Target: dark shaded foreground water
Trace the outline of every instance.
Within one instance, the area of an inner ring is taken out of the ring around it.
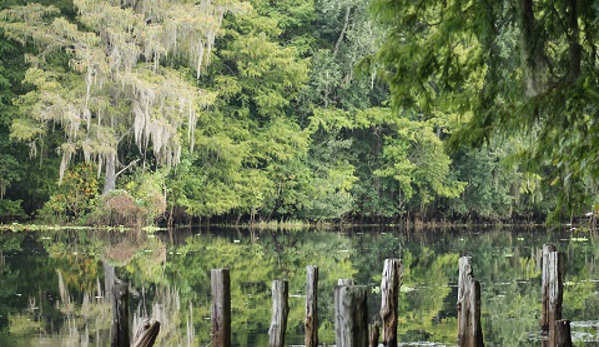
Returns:
[[[320,267],[319,297],[320,340],[334,345],[333,288],[338,278],[354,278],[358,283],[370,285],[369,314],[374,318],[378,313],[380,298],[378,287],[385,257],[401,257],[405,266],[400,302],[400,340],[403,346],[456,346],[456,289],[458,257],[465,254],[472,254],[475,276],[482,284],[483,332],[487,346],[539,346],[541,252],[543,243],[553,242],[566,254],[566,282],[563,317],[572,320],[573,337],[577,346],[599,346],[599,317],[598,270],[599,239],[587,234],[502,230],[435,230],[412,232],[381,228],[347,230],[336,232],[308,231],[291,231],[177,230],[172,233],[70,231],[0,234],[0,346],[109,346],[111,315],[110,296],[105,287],[116,277],[128,280],[132,291],[131,309],[135,317],[148,314],[161,321],[162,329],[156,346],[206,346],[210,344],[210,268],[226,267],[231,269],[234,346],[267,346],[271,304],[270,284],[273,279],[288,279],[291,296],[287,341],[289,345],[303,345],[305,269],[309,263]]]

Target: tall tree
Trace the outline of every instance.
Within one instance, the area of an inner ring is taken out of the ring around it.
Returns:
[[[11,136],[28,143],[34,155],[47,133],[59,127],[64,134],[64,140],[57,150],[61,153],[60,179],[74,156],[81,152],[85,161],[95,161],[104,171],[104,193],[114,190],[120,167],[130,166],[120,162],[119,150],[129,143],[136,143],[140,156],[153,155],[157,162],[169,166],[179,164],[182,141],[180,128],[187,126],[189,137],[193,137],[198,112],[212,102],[213,95],[197,88],[193,79],[172,67],[182,63],[192,68],[198,78],[209,60],[211,50],[225,12],[240,9],[233,0],[197,3],[185,0],[166,2],[142,1],[100,1],[74,0],[77,16],[73,22],[61,15],[56,7],[33,4],[2,10],[0,25],[8,37],[24,44],[31,43],[40,49],[35,54],[27,56],[31,66],[24,81],[34,86],[34,90],[20,98],[20,108],[23,116],[13,122]]]

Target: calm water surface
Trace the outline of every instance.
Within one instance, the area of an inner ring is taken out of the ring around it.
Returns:
[[[408,231],[390,228],[362,229],[335,231],[302,231],[194,230],[176,230],[171,233],[72,231],[0,234],[0,346],[109,346],[111,318],[110,287],[116,277],[128,281],[131,294],[132,325],[141,316],[152,316],[163,324],[156,346],[208,346],[210,342],[210,268],[229,267],[231,273],[234,346],[253,347],[267,346],[271,310],[270,283],[276,279],[288,280],[291,297],[287,339],[289,345],[303,345],[305,270],[307,265],[318,265],[320,274],[319,291],[320,341],[334,345],[333,287],[339,278],[354,278],[357,283],[370,286],[369,316],[377,318],[380,301],[379,287],[384,259],[398,257],[404,260],[404,273],[400,301],[400,340],[403,346],[456,346],[456,326],[457,266],[460,255],[472,255],[475,278],[482,284],[483,332],[487,346],[539,346],[540,286],[542,244],[550,242],[566,253],[566,282],[564,302],[564,318],[571,319],[575,346],[599,346],[599,271],[596,260],[599,256],[599,239],[591,235],[568,232],[549,233],[543,230],[448,230]]]

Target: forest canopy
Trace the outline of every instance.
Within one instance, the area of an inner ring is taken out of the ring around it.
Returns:
[[[597,103],[597,6],[590,0],[531,1],[343,0],[298,1],[238,0],[196,1],[102,0],[45,1],[13,0],[0,3],[0,220],[6,221],[33,217],[51,222],[101,224],[152,223],[155,219],[178,223],[200,218],[232,222],[289,220],[378,222],[406,220],[464,222],[493,221],[534,222],[572,219],[597,210]]]

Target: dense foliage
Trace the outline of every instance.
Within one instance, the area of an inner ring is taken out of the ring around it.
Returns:
[[[262,220],[357,221],[439,220],[448,221],[542,221],[554,211],[557,218],[571,218],[597,209],[596,125],[596,8],[585,0],[476,2],[448,1],[265,0],[171,1],[86,0],[58,1],[13,0],[0,4],[0,218],[5,221],[30,215],[56,222],[144,224],[154,219],[177,223],[200,218],[233,222]],[[133,216],[114,217],[116,198]]]

